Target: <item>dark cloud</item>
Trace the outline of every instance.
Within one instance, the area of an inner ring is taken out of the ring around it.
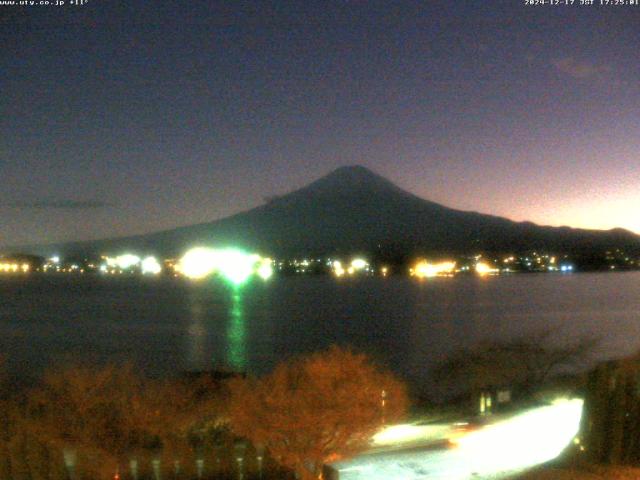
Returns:
[[[114,205],[98,200],[38,200],[40,201],[26,202],[16,202],[0,204],[0,206],[5,207],[25,209],[49,209],[68,210],[99,209],[111,207]]]

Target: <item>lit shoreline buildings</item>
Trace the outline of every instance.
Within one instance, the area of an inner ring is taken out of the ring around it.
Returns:
[[[8,255],[0,257],[0,275],[19,275],[39,273],[52,274],[84,274],[93,273],[107,275],[137,274],[144,276],[163,275],[173,277],[183,277],[195,280],[217,275],[233,283],[243,283],[253,276],[266,280],[274,275],[287,276],[324,274],[339,278],[374,276],[406,275],[421,280],[426,279],[464,275],[488,276],[519,273],[570,273],[575,271],[598,270],[618,271],[640,269],[640,258],[636,259],[620,250],[607,251],[595,269],[582,265],[570,256],[533,251],[525,254],[449,256],[416,257],[402,264],[395,263],[360,255],[338,255],[272,259],[266,256],[233,248],[197,247],[189,250],[181,258],[163,258],[126,252],[113,256],[104,255],[92,258],[66,259],[56,255],[47,259],[30,255]]]

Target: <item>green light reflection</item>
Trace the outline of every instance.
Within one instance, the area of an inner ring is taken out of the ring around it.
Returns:
[[[239,371],[245,371],[247,366],[246,343],[246,329],[243,305],[242,289],[238,286],[234,286],[232,290],[232,299],[229,320],[229,324],[227,332],[228,346],[228,362],[230,366]]]

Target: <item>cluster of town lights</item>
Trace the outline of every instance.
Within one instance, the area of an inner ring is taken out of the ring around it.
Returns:
[[[0,272],[9,273],[19,273],[17,272],[27,273],[30,269],[30,265],[26,263],[21,264],[17,263],[0,263]]]
[[[332,268],[333,272],[336,277],[341,277],[345,275],[353,275],[357,273],[366,272],[371,272],[369,263],[365,260],[361,258],[356,258],[351,261],[349,265],[344,266],[341,261],[337,260],[333,261]]]
[[[480,261],[476,263],[475,268],[476,273],[481,276],[496,274],[500,272],[500,270],[488,264],[488,263]]]
[[[218,249],[203,247],[198,247],[187,251],[175,266],[175,272],[191,279],[203,279],[212,275],[218,274],[230,282],[236,285],[242,284],[255,274],[265,280],[273,275],[272,259],[264,258],[256,254],[251,254],[235,249]],[[145,275],[156,275],[162,272],[163,268],[160,262],[153,255],[142,258],[136,255],[128,253],[113,257],[103,257],[104,262],[99,267],[102,273],[117,273],[138,271]]]
[[[421,260],[415,264],[415,266],[410,270],[410,274],[419,278],[430,278],[438,276],[450,276],[455,273],[456,263],[451,261],[447,261],[436,263],[431,263],[425,260]]]
[[[104,257],[105,262],[100,266],[100,270],[105,273],[130,270],[135,268],[139,268],[141,273],[147,275],[154,275],[158,274],[162,271],[162,267],[156,258],[152,256],[148,256],[143,259],[137,255],[131,254],[124,254],[116,257]]]
[[[455,273],[468,271],[470,267],[466,266],[458,268],[456,262],[452,261],[430,262],[426,260],[419,260],[409,271],[411,276],[419,278],[448,277],[453,276]],[[500,270],[483,261],[478,260],[473,268],[478,275],[481,276],[492,275],[500,273]]]
[[[176,268],[183,275],[192,279],[201,279],[217,273],[232,283],[238,285],[248,280],[252,275],[256,274],[265,280],[271,277],[273,273],[272,260],[268,258],[264,258],[256,254],[251,254],[235,249],[217,249],[202,247],[198,247],[190,250],[181,258]]]
[[[201,279],[213,275],[218,275],[235,284],[241,284],[254,275],[268,280],[276,271],[282,274],[331,274],[336,277],[354,277],[376,275],[387,277],[392,272],[390,266],[370,261],[364,257],[340,258],[322,257],[274,261],[268,258],[234,248],[213,248],[201,246],[189,250],[179,259],[159,259],[153,256],[142,257],[132,253],[124,253],[117,256],[102,256],[100,260],[93,261],[87,258],[82,261],[62,262],[59,256],[50,257],[41,265],[35,260],[26,260],[20,257],[0,257],[0,274],[44,272],[81,273],[99,271],[105,274],[130,274],[157,275],[164,272],[176,277],[181,276],[193,279]],[[559,261],[555,256],[533,252],[533,255],[517,257],[513,255],[501,259],[487,258],[480,254],[455,260],[449,259],[435,260],[419,259],[414,262],[408,272],[413,278],[424,279],[474,273],[481,277],[524,271],[573,273],[576,268],[565,259]]]

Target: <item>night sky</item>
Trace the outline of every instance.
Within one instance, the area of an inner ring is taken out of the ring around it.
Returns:
[[[596,228],[624,227],[640,233],[640,6],[539,6],[525,6],[524,0],[500,1],[236,1],[155,1],[91,0],[87,5],[58,7],[0,7],[0,246],[130,235],[214,220],[261,204],[265,197],[299,188],[339,166],[362,164],[419,196],[453,207],[546,224]]]

